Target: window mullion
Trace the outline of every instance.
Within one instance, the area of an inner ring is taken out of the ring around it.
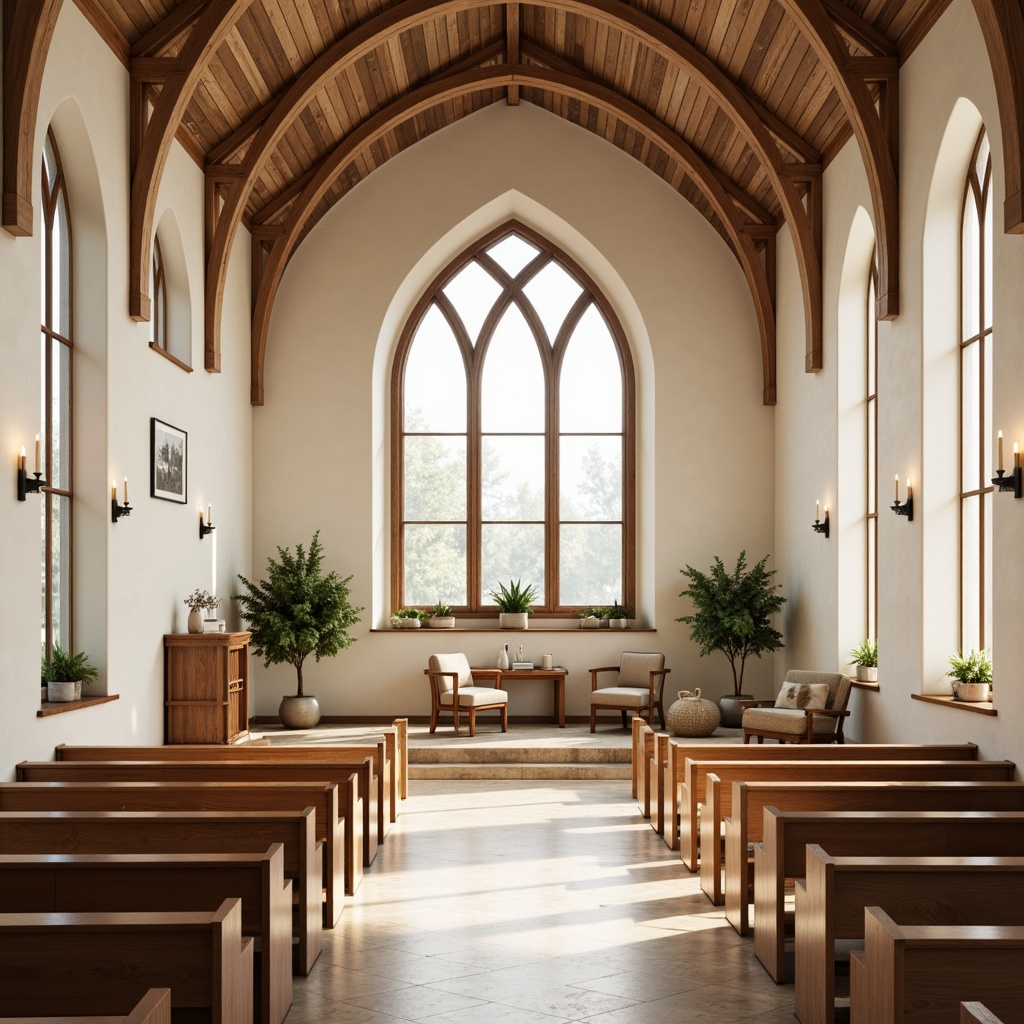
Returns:
[[[468,374],[467,401],[467,489],[466,500],[467,522],[467,609],[480,610],[482,606],[482,464],[481,411],[480,393],[482,377],[482,367],[478,348],[473,351]],[[486,325],[481,331],[482,338]]]

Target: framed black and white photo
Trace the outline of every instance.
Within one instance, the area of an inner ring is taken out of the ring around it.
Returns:
[[[187,502],[187,433],[154,417],[151,420],[151,496],[183,504]]]

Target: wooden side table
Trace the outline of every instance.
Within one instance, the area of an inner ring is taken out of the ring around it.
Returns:
[[[481,679],[493,679],[495,686],[505,689],[505,683],[517,680],[549,680],[553,686],[553,721],[561,728],[565,728],[565,682],[568,671],[566,667],[553,667],[549,669],[511,669],[505,670],[494,668],[471,668],[472,676]]]

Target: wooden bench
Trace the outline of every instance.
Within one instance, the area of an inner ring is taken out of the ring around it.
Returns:
[[[317,840],[323,844],[324,927],[335,927],[344,909],[344,894],[354,894],[363,877],[361,828],[362,820],[358,812],[342,819],[338,809],[342,803],[355,806],[356,777],[350,776],[345,801],[336,783],[168,782],[31,782],[0,783],[0,811],[51,810],[86,811],[111,810],[134,811],[189,811],[300,810],[312,806],[315,811]]]
[[[306,976],[322,951],[322,850],[316,839],[316,822],[313,807],[301,811],[159,812],[101,811],[89,812],[47,811],[0,812],[0,854],[51,853],[147,854],[152,853],[210,854],[245,852],[262,853],[274,843],[283,844],[285,877],[298,881],[292,928],[298,940],[298,970]]]
[[[1003,1023],[980,1002],[963,1002],[961,1006],[960,1024],[1001,1024]]]
[[[703,837],[705,821],[722,819],[724,835],[724,896],[727,919],[741,936],[748,933],[748,907],[752,874],[749,850],[751,844],[761,840],[765,806],[773,806],[782,811],[815,811],[838,810],[872,812],[876,810],[1024,811],[1024,782],[902,781],[852,782],[830,782],[826,787],[815,781],[772,781],[732,782],[731,814],[722,817],[719,800],[722,787],[716,775],[709,775],[701,826]],[[721,902],[723,887],[720,871],[722,844],[715,844],[709,837],[702,840],[700,865],[701,887],[715,903]]]
[[[34,854],[0,855],[0,913],[40,913],[214,911],[230,896],[242,900],[242,935],[257,938],[260,952],[253,982],[260,1024],[281,1024],[292,1003],[291,884],[284,877],[284,847],[278,842],[263,853],[215,854]]]
[[[203,1012],[215,1024],[252,1024],[253,938],[242,938],[240,899],[227,900],[214,912],[35,914],[0,914],[0,997],[5,1014],[31,1016],[116,1013],[118,1008],[133,1004],[152,987],[170,987],[172,1011]]]
[[[638,809],[643,817],[647,818],[651,815],[649,777],[647,766],[654,755],[655,732],[641,716],[633,716],[632,721],[632,754],[633,796],[637,799]]]
[[[731,784],[735,781],[777,780],[808,781],[1012,781],[1015,765],[1012,761],[927,761],[918,759],[902,761],[888,759],[876,761],[839,759],[833,760],[804,759],[763,762],[730,760],[723,756],[716,760],[708,758],[697,760],[687,758],[684,763],[684,779],[680,801],[680,857],[690,870],[697,870],[699,822],[710,822],[710,815],[706,813],[707,779],[709,774],[716,774],[722,782],[720,815],[709,834],[718,841],[721,817],[731,812]],[[811,749],[836,749],[831,747],[806,746]]]
[[[1017,856],[1024,847],[1024,812],[877,811],[869,815],[851,811],[785,812],[769,806],[764,811],[763,842],[754,845],[754,949],[757,957],[776,983],[786,981],[785,944],[785,879],[805,877],[806,845],[817,844],[834,856]]]
[[[310,763],[289,761],[269,762],[242,759],[201,761],[186,760],[20,762],[16,767],[17,781],[44,781],[61,782],[84,781],[220,782],[252,782],[337,783],[339,787],[339,814],[354,825],[362,811],[363,866],[369,866],[378,850],[377,812],[377,779],[372,772],[371,758],[367,757],[359,761],[330,761]],[[361,808],[351,801],[348,780],[351,774],[356,774],[358,799],[363,802]]]
[[[665,840],[672,850],[680,849],[679,816],[680,805],[688,799],[679,789],[685,782],[685,762],[688,757],[694,760],[767,761],[792,760],[977,760],[976,744],[925,745],[911,744],[864,744],[751,746],[742,744],[700,745],[670,739],[666,748],[663,785],[665,808],[660,812]],[[703,794],[697,794],[698,803],[703,802]]]
[[[961,999],[980,1000],[1009,1024],[1021,1024],[1024,1018],[1021,1002],[1021,978],[1024,973],[1024,927],[935,925],[931,926],[900,926],[880,908],[874,907],[865,910],[865,946],[863,952],[851,956],[851,1024],[957,1024],[961,1019]]]
[[[883,906],[888,915],[906,925],[948,924],[1021,926],[1024,922],[1024,857],[1000,858],[894,857],[831,857],[815,844],[807,848],[806,877],[796,882],[795,947],[796,1015],[803,1024],[832,1024],[835,1020],[835,943],[864,938],[865,907],[872,905]]]
[[[171,1024],[171,1012],[170,991],[167,987],[149,990],[126,1015],[84,1016],[78,1013],[65,1017],[0,1017],[0,1024]]]

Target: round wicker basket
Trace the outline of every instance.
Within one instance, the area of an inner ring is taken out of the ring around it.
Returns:
[[[718,707],[715,703],[701,698],[701,691],[698,687],[693,693],[689,691],[678,691],[678,699],[667,709],[666,718],[669,730],[676,736],[687,737],[701,737],[710,736],[720,724],[721,715]]]

